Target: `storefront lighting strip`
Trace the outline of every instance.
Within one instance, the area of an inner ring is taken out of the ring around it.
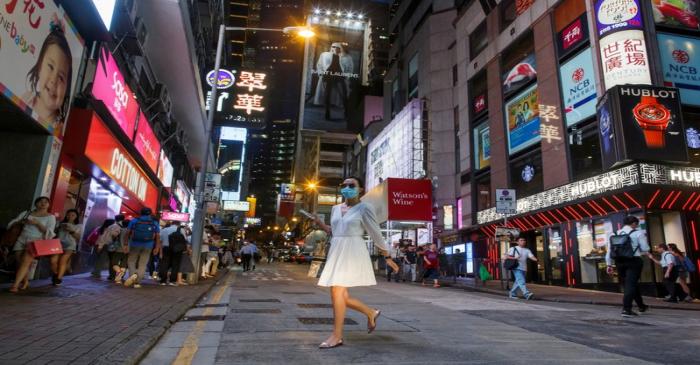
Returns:
[[[603,201],[609,206],[611,207],[612,211],[618,211],[619,209],[610,202],[607,198],[603,197]]]
[[[602,216],[606,215],[604,211],[595,206],[591,201],[587,201],[589,202],[586,202],[592,209],[598,213],[598,215]]]
[[[589,218],[594,216],[592,215],[594,214],[592,214],[586,209],[585,208],[582,204],[576,204],[576,206],[577,206],[587,215],[588,215]]]
[[[690,207],[690,210],[695,210],[696,202],[697,204],[699,199],[700,201],[700,194],[698,194],[698,195]]]
[[[651,208],[656,198],[657,198],[661,191],[661,189],[657,189],[655,193],[654,193],[652,197],[647,204],[647,208]]]
[[[572,208],[568,206],[564,208],[566,209],[565,210],[570,213],[574,217],[578,220],[583,220],[583,217],[577,212]]]
[[[628,210],[630,209],[622,200],[617,197],[617,195],[613,195],[612,197],[626,209],[624,210]]]
[[[536,215],[547,223],[547,225],[553,225],[553,222],[548,219],[543,213],[538,213],[538,215]]]
[[[560,219],[555,216],[552,212],[553,211],[546,211],[546,212],[553,220],[553,222],[561,223]]]
[[[591,201],[594,206],[600,209],[603,213],[603,215],[607,215],[605,214],[609,213],[606,209],[601,206],[597,201],[593,200],[594,201]]]
[[[670,199],[675,193],[675,190],[672,190],[668,195],[664,201],[660,208],[663,209],[665,209],[666,205]]]
[[[634,203],[636,204],[638,208],[641,208],[642,206],[632,195],[626,192],[624,192],[624,195]]]
[[[698,192],[692,192],[692,193],[688,199],[687,199],[685,204],[683,205],[682,210],[685,210],[688,205],[695,197],[697,193]]]
[[[561,216],[563,220],[563,222],[566,221],[570,221],[570,219],[565,215],[558,210],[560,209],[556,209],[554,210],[557,214],[557,215]]]
[[[691,221],[691,227],[692,235],[694,243],[694,247],[696,251],[700,250],[699,246],[698,241],[696,230],[695,223],[694,221]],[[700,260],[699,258],[699,262],[700,264]],[[700,267],[700,265],[697,266]]]
[[[668,209],[672,209],[676,202],[682,194],[684,192],[680,191],[679,191],[675,198],[674,198],[670,204],[669,203]]]

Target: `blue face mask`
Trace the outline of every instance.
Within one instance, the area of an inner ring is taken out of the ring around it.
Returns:
[[[351,199],[357,197],[360,191],[356,188],[345,187],[341,189],[341,193],[344,198],[347,199]]]

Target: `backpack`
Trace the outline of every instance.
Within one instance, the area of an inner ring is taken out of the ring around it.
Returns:
[[[155,237],[155,226],[152,220],[146,221],[141,220],[137,220],[134,225],[132,229],[132,241],[139,242],[149,242],[154,241]]]
[[[690,258],[686,256],[684,256],[682,260],[682,266],[680,267],[684,267],[687,272],[692,273],[696,272],[697,270],[696,266]]]
[[[182,252],[187,249],[187,241],[183,234],[178,230],[172,233],[168,237],[168,239],[170,250],[176,253]]]
[[[622,259],[633,258],[637,250],[639,250],[639,247],[633,247],[632,243],[631,234],[636,230],[633,230],[628,233],[625,233],[621,231],[616,234],[612,235],[609,240],[610,246],[610,257],[613,259]]]

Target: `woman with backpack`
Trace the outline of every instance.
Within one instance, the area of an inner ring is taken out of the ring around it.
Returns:
[[[694,298],[692,297],[690,289],[687,282],[689,275],[689,271],[694,271],[694,268],[689,267],[688,262],[692,266],[692,261],[687,258],[683,252],[679,249],[677,245],[673,243],[668,243],[669,248],[676,258],[679,268],[679,278],[678,280],[679,284],[686,295],[684,300],[687,302],[693,302]]]
[[[663,279],[664,286],[669,294],[664,300],[665,302],[676,303],[678,302],[678,296],[675,289],[676,280],[679,278],[679,268],[675,256],[666,243],[656,244],[656,251],[660,256],[660,261],[651,255],[648,256],[651,260],[662,267]]]

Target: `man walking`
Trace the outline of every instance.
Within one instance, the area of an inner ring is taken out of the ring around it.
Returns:
[[[251,252],[251,250],[249,242],[245,241],[243,245],[240,250],[241,258],[242,256],[243,270],[244,272],[250,270]]]
[[[626,318],[638,316],[638,313],[632,311],[632,302],[636,301],[639,312],[647,312],[648,306],[644,304],[639,287],[639,282],[643,267],[642,255],[649,255],[650,248],[645,231],[638,230],[639,224],[639,219],[634,216],[628,216],[623,220],[624,225],[615,235],[611,236],[608,244],[606,256],[607,274],[613,275],[613,262],[618,272],[620,284],[624,285],[623,308],[621,315]]]
[[[527,242],[524,237],[519,237],[517,241],[517,246],[510,248],[506,256],[509,259],[518,259],[518,265],[512,271],[515,282],[509,294],[509,298],[513,299],[517,299],[517,290],[520,289],[524,298],[529,300],[533,297],[533,293],[528,290],[526,286],[527,260],[529,259],[536,262],[538,261],[534,255],[526,246]]]
[[[416,282],[416,266],[417,258],[416,247],[413,245],[409,245],[405,254],[403,258],[403,269],[404,277],[403,281],[405,282],[407,277],[409,277],[411,282]]]
[[[170,221],[160,232],[160,238],[162,250],[159,265],[159,270],[160,284],[164,285],[168,284],[168,271],[172,270],[170,285],[175,285],[177,272],[179,270],[180,262],[182,259],[182,253],[186,248],[186,242],[183,248],[182,241],[176,242],[177,247],[173,247],[170,241],[171,235],[179,230],[179,226]],[[184,236],[181,237],[184,241]]]
[[[150,208],[143,208],[140,213],[140,217],[133,220],[129,223],[128,228],[129,249],[128,256],[128,266],[130,275],[123,285],[128,286],[133,285],[134,288],[141,288],[140,282],[144,276],[151,252],[155,255],[160,254],[161,249],[159,236],[160,228],[157,222],[152,216],[152,212]]]

